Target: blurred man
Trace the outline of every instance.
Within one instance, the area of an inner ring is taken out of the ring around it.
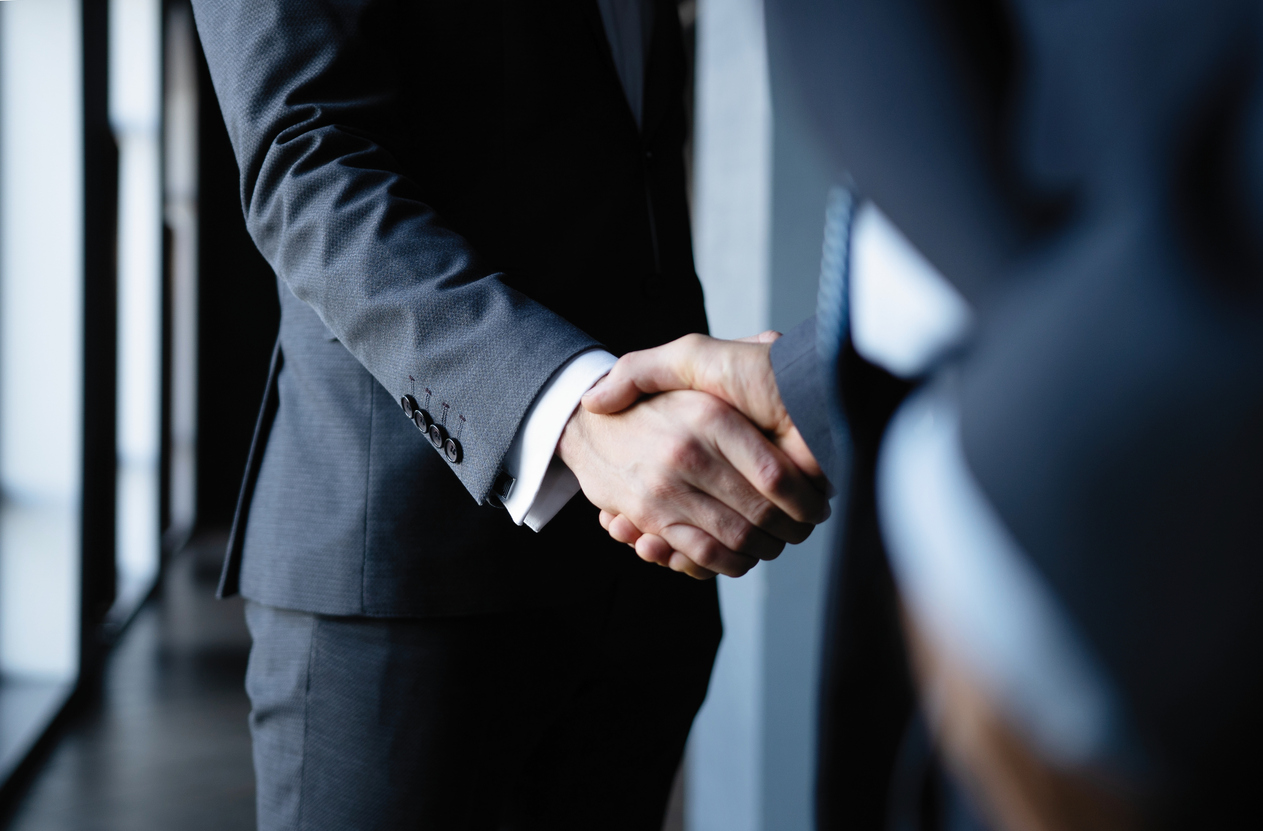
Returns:
[[[669,2],[618,0],[572,4],[278,0],[194,0],[197,25],[240,168],[242,203],[250,233],[278,276],[282,326],[224,572],[222,594],[243,593],[254,642],[248,677],[261,829],[658,828],[691,721],[704,695],[720,632],[715,587],[644,565],[602,533],[590,505],[574,499],[580,480],[603,501],[687,554],[680,570],[739,574],[805,535],[827,510],[823,495],[746,419],[708,395],[684,391],[609,417],[574,412],[581,394],[626,350],[651,346],[707,327],[691,251],[682,154],[684,54],[677,9]]]
[[[921,682],[921,701],[951,764],[996,824],[1011,829],[1244,826],[1254,822],[1263,685],[1263,356],[1263,8],[1253,2],[941,3],[869,0],[825,4],[780,0],[767,5],[773,64],[794,76],[820,137],[852,175],[861,200],[834,198],[818,317],[770,346],[691,339],[627,358],[587,400],[593,412],[613,412],[643,392],[693,387],[721,395],[774,435],[794,424],[825,470],[849,483],[846,538],[833,582],[818,788],[820,828],[965,827],[973,821],[938,783],[914,705],[909,652]],[[609,513],[603,523],[649,560],[675,555],[668,543]]]

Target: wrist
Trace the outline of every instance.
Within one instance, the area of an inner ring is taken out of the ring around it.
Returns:
[[[572,471],[577,472],[586,453],[591,426],[589,422],[595,417],[580,405],[572,413],[565,425],[556,447],[556,454]]]

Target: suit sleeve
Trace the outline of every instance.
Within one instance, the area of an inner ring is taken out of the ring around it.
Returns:
[[[789,415],[826,475],[833,482],[839,481],[836,465],[840,457],[832,434],[825,371],[817,351],[815,319],[813,315],[772,345],[771,358],[779,392]]]
[[[396,399],[410,391],[409,376],[446,401],[457,402],[469,419],[463,429],[464,460],[452,469],[480,504],[490,492],[522,418],[541,387],[571,357],[598,344],[592,338],[545,307],[507,286],[479,257],[466,240],[444,225],[388,148],[398,97],[389,61],[390,5],[372,0],[266,0],[245,3],[222,0],[194,0],[197,26],[240,170],[241,197],[249,233],[280,279],[298,298],[311,306],[327,327]]]

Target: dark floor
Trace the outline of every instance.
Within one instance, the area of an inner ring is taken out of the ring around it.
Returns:
[[[249,707],[242,685],[250,645],[239,601],[215,601],[213,591],[222,540],[212,539],[185,551],[171,563],[162,593],[144,607],[124,632],[109,659],[100,699],[75,716],[18,808],[10,828],[19,831],[231,831],[254,828],[254,791],[247,718]]]
[[[194,544],[170,564],[162,592],[142,609],[123,634],[110,657],[100,699],[75,716],[15,812],[10,831],[246,831],[254,830],[254,794],[247,716],[250,707],[242,686],[250,644],[239,599],[219,602],[212,598],[224,539],[210,537]],[[664,831],[683,830],[681,789],[678,781]]]

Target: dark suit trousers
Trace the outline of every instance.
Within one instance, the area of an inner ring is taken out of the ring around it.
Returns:
[[[572,605],[499,614],[417,619],[346,618],[287,611],[251,602],[246,613],[254,641],[248,672],[260,831],[287,829],[443,829],[630,829],[658,831],[691,722],[704,697],[721,633],[715,587],[637,561],[628,563],[612,587]]]

